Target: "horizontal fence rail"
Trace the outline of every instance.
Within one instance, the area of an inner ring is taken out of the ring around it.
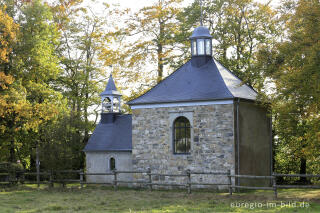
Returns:
[[[232,177],[242,178],[257,179],[271,179],[274,177],[272,176],[260,176],[246,175],[229,175]]]
[[[82,189],[84,184],[104,184],[113,186],[115,190],[122,183],[143,185],[152,190],[154,186],[172,186],[185,187],[190,194],[192,186],[197,186],[201,185],[206,186],[227,186],[230,196],[233,192],[233,189],[268,190],[273,190],[276,198],[277,196],[277,190],[281,188],[303,188],[320,189],[320,185],[285,185],[277,184],[276,177],[301,178],[320,178],[320,175],[316,174],[277,174],[275,173],[270,176],[242,175],[237,175],[231,174],[230,169],[226,172],[216,171],[218,172],[203,172],[186,170],[185,172],[178,174],[171,174],[155,172],[153,173],[149,167],[148,170],[127,171],[115,170],[108,172],[84,172],[84,170],[70,170],[48,171],[34,172],[20,171],[15,173],[5,172],[0,172],[0,184],[15,184],[19,182],[24,184],[47,184],[52,188],[54,183],[59,183],[63,185],[70,183],[79,183]],[[235,179],[260,179],[270,180],[270,186],[252,186],[236,185]],[[192,181],[192,178],[199,175],[222,176],[226,177],[227,182],[223,183],[209,182],[198,182]],[[146,179],[142,180],[119,180],[119,174],[142,174],[146,176]],[[107,182],[92,182],[86,181],[86,176],[109,176],[113,177],[111,181]],[[166,183],[159,181],[159,177],[180,177],[188,179],[183,183]],[[26,179],[26,177],[30,177],[34,176],[34,180]],[[152,176],[158,176],[158,180],[153,180]]]
[[[280,177],[303,177],[316,178],[320,178],[320,175],[308,174],[280,174],[274,173],[273,176]]]
[[[79,173],[81,174],[89,176],[90,175],[114,175],[114,173]]]
[[[295,189],[320,189],[320,185],[304,185],[300,184],[284,185],[280,184],[282,185],[277,185],[277,188],[290,189],[294,188]],[[280,174],[274,173],[273,176],[276,177],[282,177],[297,178],[295,177],[304,178],[320,178],[320,175],[318,174]]]

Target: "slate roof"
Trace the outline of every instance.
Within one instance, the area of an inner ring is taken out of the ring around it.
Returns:
[[[88,142],[83,151],[87,152],[88,151],[132,151],[132,116],[128,114],[103,113],[102,112],[100,123],[96,127]],[[111,122],[112,116],[115,116],[113,122]]]
[[[111,73],[107,84],[107,85],[105,89],[101,94],[100,92],[100,96],[104,96],[113,95],[121,96],[122,95],[118,92],[113,79],[113,78]]]
[[[135,105],[159,103],[189,102],[200,101],[221,100],[239,98],[251,100],[256,100],[257,92],[247,85],[241,83],[243,82],[233,74],[216,60],[210,57],[209,61],[205,64],[199,67],[192,65],[201,60],[201,57],[192,57],[192,59],[178,69],[146,93],[128,102],[129,105]]]
[[[191,34],[190,39],[201,38],[212,38],[212,36],[211,36],[209,31],[208,28],[207,28],[203,26],[200,26],[198,27],[194,30],[192,36]]]

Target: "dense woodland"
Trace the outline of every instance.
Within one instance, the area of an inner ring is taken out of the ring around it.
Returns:
[[[124,95],[124,102],[143,93],[170,74],[183,63],[190,59],[190,45],[188,39],[195,27],[199,26],[200,14],[200,6],[198,0],[190,5],[183,4],[181,0],[155,0],[153,5],[134,11],[114,5],[109,1],[99,6],[100,13],[93,6],[99,2],[85,4],[80,0],[58,0],[47,3],[41,0],[0,0],[0,162],[20,162],[25,169],[35,170],[36,147],[39,151],[42,170],[51,169],[78,169],[84,167],[84,155],[82,151],[98,120],[100,101],[98,94],[102,91],[112,70],[118,88]],[[208,27],[213,37],[213,56],[249,85],[261,94],[259,104],[271,106],[270,115],[273,119],[274,170],[279,173],[320,173],[320,2],[316,0],[283,0],[277,8],[250,0],[203,0],[203,24]],[[129,107],[125,106],[125,111],[130,112]]]

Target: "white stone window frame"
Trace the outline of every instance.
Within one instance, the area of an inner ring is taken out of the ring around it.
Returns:
[[[194,144],[194,140],[193,115],[194,111],[170,111],[169,114],[169,125],[170,123],[169,137],[170,151],[173,156],[188,156],[192,154]],[[174,121],[179,117],[180,117],[182,116],[188,119],[190,123],[190,132],[191,136],[190,137],[190,153],[174,153],[174,136],[173,138],[174,132]]]

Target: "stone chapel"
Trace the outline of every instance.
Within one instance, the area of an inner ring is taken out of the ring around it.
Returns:
[[[232,174],[261,175],[270,175],[272,171],[272,133],[271,119],[268,114],[268,110],[257,103],[257,91],[245,84],[229,70],[212,57],[212,37],[205,26],[197,27],[190,38],[191,46],[191,59],[186,63],[143,95],[128,102],[132,110],[132,115],[121,114],[121,94],[118,92],[111,75],[105,91],[101,93],[102,103],[101,121],[97,126],[84,150],[86,154],[86,168],[88,172],[105,172],[113,169],[126,170],[145,170],[149,168],[156,173],[182,173],[188,169],[201,172],[225,171],[230,170]],[[219,177],[197,176],[199,182],[222,182],[225,177]],[[179,183],[185,181],[180,178],[158,177],[162,181],[167,181]],[[127,179],[141,179],[139,175],[121,177]],[[236,180],[238,184],[246,184],[250,180]],[[104,181],[98,177],[91,177],[91,181]]]

